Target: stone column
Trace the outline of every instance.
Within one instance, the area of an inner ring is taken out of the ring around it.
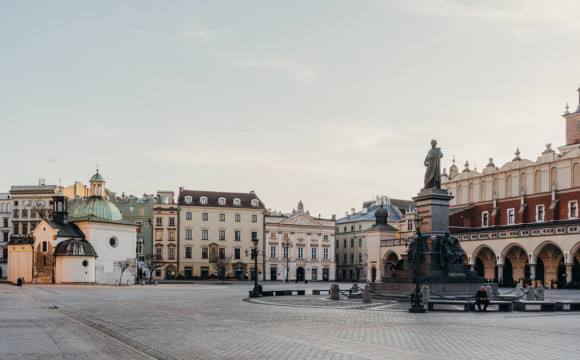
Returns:
[[[536,264],[529,264],[530,274],[530,280],[535,280],[536,278]]]
[[[498,283],[503,283],[503,264],[499,264],[497,265],[498,271]]]
[[[571,283],[572,281],[572,276],[573,264],[566,264],[566,281],[567,283]]]

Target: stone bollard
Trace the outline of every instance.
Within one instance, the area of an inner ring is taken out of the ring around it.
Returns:
[[[357,283],[353,283],[351,290],[351,293],[355,294],[359,292],[359,289]]]
[[[536,290],[535,289],[536,300],[540,301],[544,301],[544,288],[542,284],[538,284]]]
[[[494,296],[493,291],[490,285],[487,285],[485,288],[485,290],[487,294],[487,299],[491,301],[491,299],[492,301]]]
[[[425,306],[426,303],[427,305],[430,300],[430,291],[428,286],[427,285],[423,285],[421,289],[422,301],[422,302]]]
[[[333,283],[330,288],[330,299],[333,300],[339,300],[340,293],[339,292],[339,288],[338,284],[335,284]]]
[[[363,303],[370,303],[371,301],[370,286],[368,285],[366,285],[362,291]]]
[[[158,285],[158,281],[159,280],[155,279],[154,284],[157,285]]]
[[[524,294],[522,284],[518,283],[516,286],[515,292],[515,296],[519,298],[523,296]]]
[[[528,300],[535,301],[536,299],[535,294],[535,290],[533,286],[529,285],[527,289],[528,292],[526,296],[526,300]]]

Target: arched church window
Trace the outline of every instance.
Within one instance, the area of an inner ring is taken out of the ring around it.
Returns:
[[[47,243],[45,240],[42,244],[42,251],[45,252],[47,251]]]

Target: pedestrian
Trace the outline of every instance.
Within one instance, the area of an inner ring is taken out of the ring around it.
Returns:
[[[481,310],[482,312],[481,305],[482,303],[484,306],[483,311],[486,311],[487,306],[489,305],[490,301],[487,297],[487,293],[484,286],[481,286],[480,290],[478,290],[475,296],[475,302],[480,312]]]

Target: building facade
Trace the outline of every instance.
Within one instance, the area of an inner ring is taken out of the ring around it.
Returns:
[[[212,266],[211,259],[231,259],[231,268],[225,276],[242,280],[254,278],[256,271],[251,251],[253,247],[252,238],[258,237],[260,253],[258,260],[257,276],[262,280],[265,261],[263,251],[265,246],[264,239],[264,224],[265,206],[254,192],[244,193],[187,190],[180,188],[178,199],[179,211],[178,227],[179,255],[179,274],[188,277],[206,278],[217,275],[217,270]]]
[[[45,179],[39,179],[38,185],[34,185],[12,186],[10,191],[12,214],[12,235],[29,235],[32,231],[40,222],[43,218],[50,219],[50,202],[57,189],[57,185],[45,185]]]
[[[174,201],[174,191],[165,191],[159,190],[157,193],[157,202],[153,210],[153,238],[153,254],[155,261],[164,264],[156,269],[152,275],[154,279],[175,279],[178,274],[178,263],[179,253],[178,240],[179,218],[179,210],[178,205]]]
[[[509,285],[519,281],[541,282],[549,286],[571,284],[577,286],[580,279],[580,220],[578,216],[578,203],[580,199],[580,106],[573,114],[568,111],[563,115],[566,126],[566,145],[558,147],[558,153],[548,144],[535,161],[522,158],[518,149],[513,160],[497,168],[492,159],[480,173],[469,168],[469,163],[460,173],[454,163],[450,168],[449,174],[444,171],[441,184],[455,198],[451,200],[450,215],[450,230],[459,238],[468,258],[468,263],[482,276]]]
[[[304,211],[304,205],[300,200],[297,210],[290,214],[285,214],[273,212],[268,213],[265,218],[266,260],[266,280],[279,281],[334,281],[336,273],[334,255],[335,220],[312,217],[308,211]]]
[[[377,252],[380,250],[374,247],[370,248],[367,245],[367,230],[376,224],[375,212],[379,209],[384,207],[389,213],[388,219],[389,225],[396,228],[400,227],[401,220],[405,220],[405,214],[414,209],[414,202],[406,200],[392,199],[385,197],[376,197],[375,200],[363,203],[363,207],[361,211],[356,212],[354,208],[342,218],[336,221],[336,239],[335,243],[336,251],[336,256],[335,260],[337,269],[337,273],[336,277],[338,281],[372,282],[374,280],[368,275],[373,273],[369,266],[369,258],[373,257],[377,254],[369,254],[369,252]]]
[[[0,278],[6,277],[7,267],[6,263],[8,255],[8,250],[7,246],[11,232],[11,198],[9,193],[0,193]]]

